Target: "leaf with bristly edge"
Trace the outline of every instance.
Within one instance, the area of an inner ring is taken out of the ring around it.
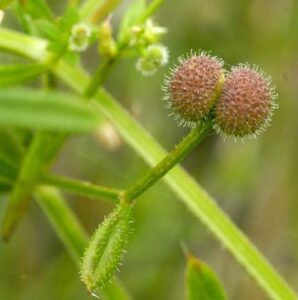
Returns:
[[[44,67],[39,64],[33,63],[31,64],[22,64],[4,65],[0,65],[0,87],[8,87],[13,85],[17,85],[34,79],[44,71]]]
[[[119,265],[128,243],[128,239],[131,231],[132,215],[132,205],[127,203],[121,203],[118,207],[114,209],[110,215],[101,223],[91,239],[83,257],[81,267],[81,278],[90,293],[94,295],[98,295],[115,273]]]

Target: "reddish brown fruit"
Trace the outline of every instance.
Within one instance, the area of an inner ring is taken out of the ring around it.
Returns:
[[[246,65],[241,65],[231,69],[230,75],[228,75],[222,88],[221,94],[215,108],[215,116],[216,128],[218,132],[224,135],[233,135],[237,137],[242,137],[248,135],[254,135],[262,131],[266,126],[270,120],[273,110],[277,107],[274,101],[276,97],[270,79],[265,77],[263,73]]]
[[[224,79],[223,62],[216,58],[204,53],[200,53],[199,55],[192,55],[186,59],[180,59],[179,61],[181,65],[172,71],[170,77],[166,80],[164,88],[166,95],[164,99],[167,101],[168,105],[177,120],[183,125],[193,127],[206,118],[214,105],[220,92],[222,84]]]

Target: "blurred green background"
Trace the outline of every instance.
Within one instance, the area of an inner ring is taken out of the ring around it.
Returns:
[[[167,0],[154,19],[169,30],[163,42],[170,48],[170,63],[175,63],[179,55],[198,49],[209,50],[225,60],[227,67],[242,62],[257,64],[267,73],[271,74],[279,94],[279,110],[275,113],[271,127],[256,140],[235,143],[232,139],[224,141],[216,135],[209,136],[184,162],[184,166],[211,195],[284,276],[290,285],[297,289],[298,285],[298,53],[298,0],[293,0]],[[130,246],[119,276],[135,300],[173,300],[184,299],[184,278],[185,260],[181,245],[185,244],[196,255],[208,263],[218,274],[231,300],[259,300],[268,299],[265,295],[206,229],[178,200],[162,181],[142,196],[135,209],[136,223]],[[36,204],[32,202],[29,212],[9,244],[0,242],[0,300],[50,300],[91,299],[79,279],[78,271]],[[63,148],[53,169],[62,174],[109,186],[126,187],[142,175],[149,168],[123,141],[115,139],[113,145],[109,145],[100,132],[91,136],[77,136],[70,139]],[[135,59],[120,62],[114,69],[105,86],[139,121],[165,148],[170,149],[188,131],[177,127],[164,108],[160,86],[167,68],[162,69],[153,77],[145,78],[135,70]],[[103,202],[70,196],[66,196],[88,232],[92,233],[98,224],[113,207]],[[86,68],[92,71],[97,63],[96,51],[92,48],[86,53],[84,63]],[[118,20],[130,1],[124,1],[114,17],[114,24],[116,28]],[[64,1],[49,1],[57,13],[63,7]],[[6,197],[1,196],[0,209],[4,204]],[[11,26],[9,18],[3,24]]]

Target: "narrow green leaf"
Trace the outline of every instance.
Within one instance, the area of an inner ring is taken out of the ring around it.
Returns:
[[[52,20],[55,18],[54,17],[46,1],[44,0],[27,0],[22,4],[26,12],[27,13],[32,16],[33,19],[45,19]]]
[[[81,268],[81,278],[90,293],[97,295],[100,291],[113,276],[126,249],[131,228],[132,218],[132,205],[127,203],[122,203],[108,216],[95,232],[83,257]]]
[[[4,65],[0,65],[0,87],[7,87],[18,84],[35,79],[35,78],[43,72],[44,68],[44,67],[39,64],[33,63],[31,64],[24,64]]]
[[[97,9],[102,5],[103,1],[104,0],[88,0],[83,3],[83,4],[80,11],[81,19],[88,21]]]
[[[61,33],[58,28],[56,23],[51,22],[45,19],[39,19],[41,20],[36,20],[34,23],[41,37],[44,37],[52,41],[53,40],[57,40]]]
[[[72,5],[68,5],[62,17],[59,19],[58,24],[59,30],[62,32],[66,32],[70,31],[71,27],[76,23],[80,21],[79,14],[77,7]]]
[[[47,149],[46,145],[48,145],[49,137],[49,133],[40,132],[36,132],[31,142],[19,168],[18,176],[15,182],[2,218],[1,231],[2,238],[5,240],[9,239],[21,219],[26,212],[31,199],[31,193],[39,177],[40,171],[43,166],[43,156]]]
[[[25,145],[28,140],[27,141],[28,136],[24,135],[25,132],[21,131],[13,130],[11,128],[7,129],[1,129],[0,132],[0,157],[6,160],[6,161],[13,162],[14,165],[18,165],[19,161],[20,162],[25,149]]]
[[[64,131],[77,132],[88,131],[96,128],[99,122],[99,118],[95,114],[86,104],[76,97],[69,94],[46,91],[36,91],[28,89],[16,89],[12,90],[0,90],[0,125],[9,126],[16,126],[33,129],[59,130]]]
[[[24,13],[24,8],[20,1],[16,1],[12,7],[12,9],[11,10],[19,24],[21,28],[25,33],[29,33],[31,35],[37,35],[36,29],[34,23],[33,25],[33,21],[32,17],[25,12]]]
[[[188,260],[187,264],[186,275],[187,296],[187,300],[226,300],[225,292],[220,282],[213,271],[208,265],[196,258],[189,253],[187,259]]]
[[[145,0],[136,0],[134,1],[133,1],[127,10],[122,20],[120,25],[118,38],[121,40],[123,39],[125,35],[128,28],[134,24],[142,12],[145,10],[146,2]]]
[[[12,182],[8,179],[4,177],[3,178],[0,174],[0,193],[11,191],[9,190],[12,188],[13,182]]]
[[[2,178],[6,178],[8,180],[15,180],[17,176],[18,169],[17,166],[7,159],[7,158],[0,154],[0,175]]]
[[[35,191],[35,196],[39,205],[48,218],[51,224],[55,230],[58,236],[76,263],[79,264],[80,258],[88,242],[87,235],[83,228],[76,217],[62,197],[62,196],[58,190],[54,188],[46,186],[39,186]]]
[[[113,282],[107,284],[107,285],[102,292],[103,299],[106,300],[129,300],[130,298],[130,296],[125,288],[121,282],[116,278],[112,281]]]
[[[34,38],[32,41],[32,36],[22,34],[18,32],[14,37],[11,37],[10,30],[0,27],[0,50],[8,50],[12,48],[14,49],[13,52],[14,53],[21,56],[42,62],[46,61],[45,53],[48,43],[46,40]],[[2,42],[4,38],[5,42],[3,44]]]

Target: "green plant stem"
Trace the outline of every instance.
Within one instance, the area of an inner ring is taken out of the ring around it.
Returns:
[[[101,20],[114,10],[121,2],[121,0],[88,0],[83,3],[83,4],[80,10],[81,12],[81,18],[85,20],[86,21],[94,23],[98,22]]]
[[[87,86],[84,92],[84,96],[87,98],[91,98],[96,92],[97,90],[107,78],[114,64],[119,57],[119,54],[116,55],[112,57],[108,58],[107,58],[103,61],[95,72]]]
[[[106,18],[109,14],[113,13],[117,7],[118,6],[119,6],[122,1],[123,0],[105,0],[99,8],[93,15],[91,19],[91,22],[95,24],[98,23]]]
[[[0,49],[6,50],[11,53],[35,60],[40,62],[47,59],[46,50],[48,43],[46,40],[40,39],[32,39],[31,36],[20,33],[13,31],[13,37],[12,35],[12,31],[2,28],[1,27],[0,39],[5,42],[0,44]]]
[[[47,186],[40,186],[35,189],[34,195],[37,201],[42,210],[48,218],[51,224],[55,230],[60,239],[76,263],[79,264],[81,256],[83,255],[84,250],[87,246],[88,242],[88,238],[87,235],[77,219],[67,204],[62,197],[59,191],[55,188]]]
[[[47,146],[47,150],[45,154],[44,155],[44,160],[48,162],[50,162],[55,156],[66,140],[69,136],[69,133],[64,132],[60,132],[56,134],[51,136],[51,140],[49,142]]]
[[[19,221],[25,213],[27,209],[31,196],[32,190],[38,178],[37,178],[41,168],[42,162],[42,153],[47,137],[46,135],[40,132],[37,132],[34,137],[25,156],[21,167],[19,173],[18,177],[14,185],[13,189],[9,198],[7,207],[4,213],[2,225],[1,232],[3,239],[8,240],[16,226]]]
[[[152,0],[145,10],[140,16],[137,21],[137,23],[143,23],[147,19],[153,15],[160,7],[164,2],[166,0]]]
[[[125,201],[131,202],[157,182],[161,178],[170,171],[173,167],[184,159],[204,138],[212,129],[212,123],[213,122],[209,121],[204,124],[193,129],[190,132],[179,144],[175,146],[173,150],[166,155],[160,162],[130,188],[125,191],[120,197]]]
[[[46,184],[51,185],[64,190],[68,191],[72,193],[93,199],[96,198],[104,198],[111,203],[116,204],[119,202],[119,196],[122,191],[92,184],[88,182],[81,181],[60,176],[52,174],[43,175],[41,181]]]
[[[179,196],[179,197],[196,217],[201,220],[214,235],[256,281],[263,289],[271,299],[280,300],[297,300],[296,294],[256,248],[219,207],[209,194],[184,170],[180,167],[176,165],[164,178],[169,185]],[[95,96],[92,104],[98,112],[111,120],[122,136],[133,149],[142,156],[147,163],[152,166],[156,165],[166,154],[165,150],[154,140],[152,136],[141,127],[120,105],[112,96],[103,89],[99,89]],[[86,85],[90,79],[82,69],[72,67],[60,61],[52,70],[57,76],[73,89],[77,92],[82,94]],[[34,59],[33,52],[36,44],[40,44],[40,40],[35,38],[26,36],[27,44],[23,47],[19,47],[19,42],[10,43],[10,41],[18,38],[21,34],[5,29],[0,28],[0,48],[5,49],[10,52],[16,52],[15,46],[19,52],[25,51],[21,55]],[[44,51],[43,56],[45,57],[49,54]],[[30,39],[32,42],[32,50],[30,43]]]

